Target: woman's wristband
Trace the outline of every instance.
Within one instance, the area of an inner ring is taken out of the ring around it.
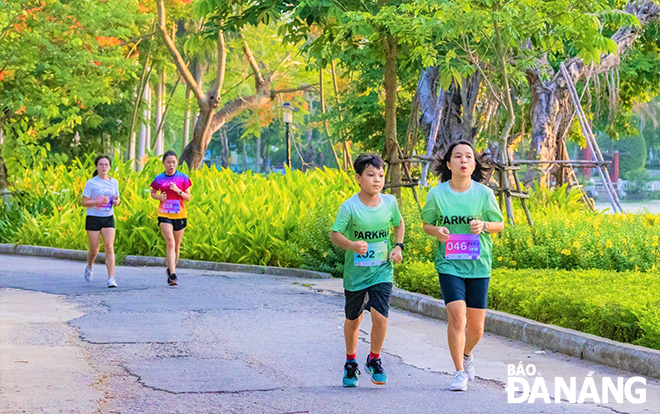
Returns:
[[[484,220],[483,225],[484,223],[482,232],[489,232],[489,225],[488,227],[489,222],[485,221]]]

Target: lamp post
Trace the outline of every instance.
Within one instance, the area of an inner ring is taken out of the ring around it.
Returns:
[[[299,109],[296,107],[292,106],[289,102],[285,102],[281,107],[283,110],[283,120],[286,126],[285,136],[286,148],[286,165],[291,169],[291,143],[290,124],[292,121],[292,116],[293,112],[297,112]]]

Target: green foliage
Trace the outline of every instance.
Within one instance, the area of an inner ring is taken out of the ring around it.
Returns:
[[[434,263],[430,261],[420,262],[416,261],[406,262],[405,263],[394,267],[394,281],[397,287],[410,291],[432,296],[441,300],[442,296],[438,279],[438,273],[434,267]]]
[[[138,68],[128,46],[119,46],[122,42],[135,36],[147,17],[139,14],[137,0],[69,0],[14,0],[0,2],[0,98],[0,125],[5,133],[5,144],[1,147],[10,177],[18,170],[43,157],[44,149],[68,152],[103,148],[103,143],[116,142],[121,139],[119,119],[128,119]],[[75,131],[81,132],[82,139],[78,143],[74,141]]]
[[[340,276],[343,268],[343,252],[329,242],[331,224],[341,203],[358,190],[353,178],[346,173],[330,169],[275,175],[236,174],[205,167],[191,172],[193,201],[189,205],[189,225],[182,248],[182,257],[206,260],[306,268],[325,271]],[[530,203],[534,221],[534,227],[527,226],[520,210],[516,212],[517,226],[506,226],[501,235],[494,237],[493,264],[495,268],[534,268],[626,270],[654,271],[660,258],[660,216],[649,214],[623,214],[613,215],[584,212],[574,193],[567,193],[564,188],[552,192],[540,189],[531,193]],[[83,223],[85,211],[79,204],[82,190],[92,171],[93,154],[84,159],[76,159],[70,168],[58,163],[37,166],[16,177],[13,202],[0,204],[0,241],[85,249],[87,243]],[[111,175],[119,180],[123,203],[117,209],[117,252],[127,254],[158,255],[164,254],[164,244],[156,222],[156,207],[148,192],[150,181],[162,168],[160,161],[154,158],[148,162],[141,173],[131,172],[129,163],[112,163],[116,171]],[[406,225],[405,260],[411,262],[433,262],[438,242],[425,234],[419,210],[410,192],[404,192],[401,208]],[[418,197],[424,201],[428,190],[422,189]]]
[[[576,188],[569,189],[567,184],[552,189],[542,186],[537,182],[534,182],[534,186],[528,190],[529,197],[528,202],[528,208],[536,214],[549,215],[562,214],[568,212],[575,212],[584,211],[586,207],[582,200],[580,191]]]
[[[492,272],[489,293],[489,308],[510,313],[542,322],[556,325],[624,342],[660,349],[660,297],[656,294],[660,289],[660,276],[656,273],[622,272],[606,272],[598,270],[523,270],[499,269]],[[438,278],[432,262],[414,262],[395,266],[395,282],[398,287],[440,298]]]
[[[637,270],[642,271],[656,271],[660,255],[659,237],[660,233],[660,215],[646,214],[604,214],[577,212],[570,212],[559,215],[543,216],[535,216],[533,228],[524,223],[513,226],[506,226],[502,234],[494,239],[493,248],[493,267],[552,269],[599,269],[613,271]]]
[[[201,260],[281,266],[301,266],[305,245],[300,243],[296,235],[310,243],[309,249],[317,249],[310,241],[314,236],[322,241],[322,227],[308,234],[302,226],[313,221],[309,213],[323,210],[336,211],[341,203],[353,193],[355,187],[348,175],[336,170],[292,171],[285,175],[273,175],[235,174],[228,170],[219,171],[214,168],[204,167],[195,171],[183,170],[189,174],[194,185],[191,190],[193,201],[189,205],[189,224],[181,251],[181,257]],[[3,222],[0,232],[2,242],[51,246],[86,250],[87,240],[84,228],[85,209],[80,205],[81,195],[86,181],[92,174],[93,154],[83,160],[75,160],[71,169],[61,165],[43,165],[23,172],[21,176],[16,176],[13,188],[18,201],[2,206],[0,212]],[[165,245],[157,225],[156,202],[149,197],[149,185],[154,176],[163,171],[160,159],[154,158],[148,161],[141,173],[131,172],[129,163],[114,162],[112,176],[119,181],[122,204],[115,209],[117,231],[116,248],[118,254],[164,255]],[[22,207],[21,219],[11,218],[18,214],[14,206]],[[329,235],[329,225],[325,230],[327,239]],[[4,222],[5,217],[12,222]]]
[[[489,301],[493,308],[539,321],[585,332],[619,341],[660,349],[660,321],[657,310],[660,305],[660,299],[657,294],[660,288],[660,279],[657,273],[624,272],[620,273],[594,270],[566,271],[529,270],[521,271],[502,270],[494,272],[491,282]]]
[[[626,190],[626,198],[638,199],[646,196],[647,194],[646,186],[652,179],[647,173],[645,168],[643,167],[635,170],[629,171],[622,175],[622,178],[630,182]]]
[[[627,138],[623,138],[613,141],[606,134],[601,134],[597,139],[602,151],[618,151],[620,163],[619,165],[621,175],[624,176],[630,172],[644,168],[647,157],[647,151],[646,142],[643,135],[636,134]]]

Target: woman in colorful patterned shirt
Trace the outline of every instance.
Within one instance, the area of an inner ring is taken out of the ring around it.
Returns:
[[[166,251],[168,284],[173,287],[179,283],[176,273],[176,266],[178,261],[181,242],[187,222],[187,213],[185,202],[191,201],[190,188],[192,184],[187,175],[176,170],[178,163],[178,158],[176,152],[169,150],[163,156],[164,172],[155,177],[151,185],[151,198],[159,200],[158,215],[158,223],[166,242]]]

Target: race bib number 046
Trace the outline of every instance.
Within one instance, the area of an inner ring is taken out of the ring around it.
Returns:
[[[451,234],[445,245],[445,259],[450,260],[476,260],[480,259],[480,236],[473,234]]]
[[[388,244],[386,240],[381,242],[374,243],[370,243],[369,242],[367,252],[361,256],[354,252],[354,266],[378,266],[382,264],[387,262],[388,252]]]

